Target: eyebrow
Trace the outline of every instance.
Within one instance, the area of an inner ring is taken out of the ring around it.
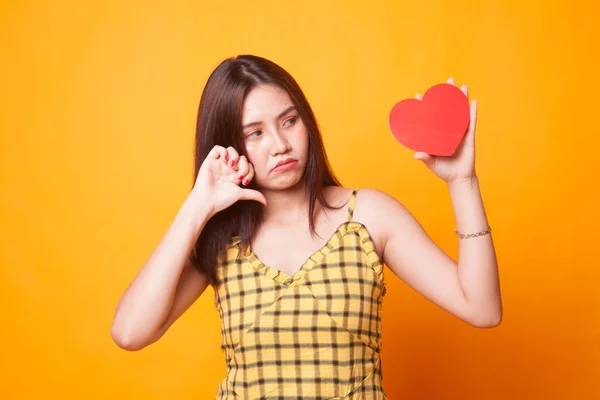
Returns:
[[[277,118],[279,119],[283,117],[286,114],[296,109],[297,108],[293,105],[287,108],[282,112],[279,114]],[[242,126],[243,129],[245,129],[252,126],[258,125],[262,122],[252,122]]]

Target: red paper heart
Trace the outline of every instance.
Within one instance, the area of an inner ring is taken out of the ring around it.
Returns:
[[[406,99],[399,102],[392,108],[389,117],[389,126],[395,138],[403,145],[413,150],[439,156],[450,156],[455,152],[466,132],[470,121],[468,97],[455,85],[443,83],[431,87],[425,94],[422,100],[414,99]]]

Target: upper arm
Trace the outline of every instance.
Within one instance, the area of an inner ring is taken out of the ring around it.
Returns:
[[[152,340],[152,343],[162,337],[174,322],[196,301],[209,285],[209,281],[208,277],[193,266],[188,258],[183,269],[178,283],[169,314]]]
[[[370,204],[369,210],[365,210],[365,215],[377,232],[379,237],[383,263],[397,276],[415,290],[426,298],[447,311],[467,322],[471,320],[470,308],[461,286],[457,270],[458,264],[437,245],[431,239],[417,220],[404,206],[393,197],[381,191],[374,189],[365,189],[363,204]]]

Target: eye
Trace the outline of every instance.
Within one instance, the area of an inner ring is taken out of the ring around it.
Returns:
[[[297,118],[298,117],[294,117],[290,118],[290,119],[286,121],[286,123],[291,121],[292,123],[292,125],[296,122]]]
[[[263,131],[258,130],[260,131],[255,131],[246,136],[246,138],[250,138],[254,135],[257,134],[257,135]]]

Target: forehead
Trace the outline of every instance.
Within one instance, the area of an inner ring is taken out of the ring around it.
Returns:
[[[276,118],[279,113],[286,108],[294,104],[293,103],[287,91],[275,85],[270,85],[264,84],[255,87],[247,94],[243,105],[242,116],[244,123],[248,122],[257,118]]]

